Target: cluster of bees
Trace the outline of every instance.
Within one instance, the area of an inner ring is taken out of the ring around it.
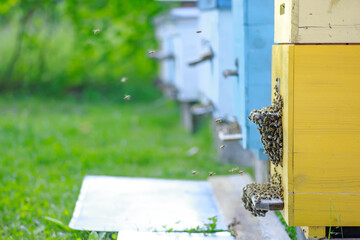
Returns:
[[[283,200],[283,189],[281,183],[281,178],[276,169],[278,165],[282,166],[283,148],[282,110],[283,101],[279,92],[279,87],[277,84],[274,88],[274,97],[272,101],[272,105],[269,107],[265,107],[259,110],[253,110],[249,116],[249,120],[259,126],[258,129],[261,135],[261,141],[264,147],[264,153],[268,155],[270,161],[275,165],[274,171],[269,182],[260,184],[256,183],[249,184],[244,187],[242,200],[246,209],[250,211],[255,216],[265,216],[267,210],[259,210],[255,208],[255,204],[262,199],[279,199]]]
[[[249,211],[255,216],[260,216],[264,217],[267,211],[268,210],[264,210],[256,209],[255,204],[262,199],[279,199],[283,200],[283,189],[281,183],[281,176],[277,173],[275,167],[274,171],[275,171],[271,178],[270,182],[258,184],[259,183],[253,183],[246,185],[243,189],[243,193],[242,200],[244,203],[244,207]]]
[[[282,116],[282,111],[283,101],[279,92],[279,89],[277,85],[274,86],[275,91],[274,98],[270,107],[265,107],[261,109],[252,111],[249,116],[249,120],[254,123],[258,125],[258,129],[260,133],[261,137],[261,141],[264,147],[264,153],[268,155],[271,162],[276,166],[281,165],[281,161],[283,154],[283,139]]]

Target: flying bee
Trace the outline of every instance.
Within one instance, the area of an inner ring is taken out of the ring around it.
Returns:
[[[122,99],[126,100],[130,100],[131,96],[129,95],[124,95],[126,96]]]
[[[197,31],[195,32],[197,33],[201,33],[203,31],[199,30]]]
[[[192,175],[196,175],[200,172],[194,170],[193,172],[192,170]]]
[[[209,172],[209,176],[212,176],[216,174],[215,172]]]
[[[220,148],[220,149],[224,149],[225,147],[225,145],[221,145]]]
[[[239,169],[237,168],[233,168],[228,171],[233,173],[237,171]]]
[[[121,80],[122,83],[125,83],[127,80],[126,76],[125,78],[124,76]]]
[[[94,29],[93,31],[95,36],[96,35],[102,30],[98,29]]]
[[[223,119],[219,118],[215,120],[217,124],[218,123],[221,123],[223,121],[221,120]]]
[[[152,55],[156,52],[153,50],[152,50],[148,51],[149,56],[150,55]]]
[[[239,173],[239,174],[243,174],[245,171],[244,170],[240,170]]]

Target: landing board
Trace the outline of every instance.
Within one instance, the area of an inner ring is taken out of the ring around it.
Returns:
[[[102,176],[85,176],[74,212],[73,216],[69,225],[71,229],[97,231],[114,231],[151,232],[155,230],[162,232],[171,228],[175,230],[180,230],[189,229],[209,223],[208,218],[218,216],[217,229],[227,229],[226,225],[222,219],[214,198],[210,183],[206,181],[174,180],[142,178],[114,177]]]

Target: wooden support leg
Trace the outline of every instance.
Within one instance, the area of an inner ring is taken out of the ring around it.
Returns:
[[[181,114],[182,123],[185,127],[190,133],[194,133],[195,132],[194,119],[193,115],[191,111],[191,107],[193,103],[189,102],[180,102]]]
[[[326,227],[321,227],[312,226],[308,227],[301,227],[301,228],[304,233],[306,238],[309,239],[321,239],[326,237]]]

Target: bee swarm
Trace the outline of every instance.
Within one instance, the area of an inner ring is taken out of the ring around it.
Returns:
[[[275,86],[275,96],[270,107],[265,107],[259,110],[254,110],[250,113],[249,118],[250,121],[258,125],[258,129],[261,135],[261,141],[264,147],[264,153],[269,155],[269,159],[275,166],[282,165],[281,161],[283,154],[283,140],[282,117],[282,110],[283,102],[278,89],[278,86]]]
[[[260,210],[255,208],[255,204],[262,199],[279,199],[283,200],[283,189],[281,185],[281,176],[275,170],[275,174],[271,175],[271,181],[267,183],[253,183],[246,185],[243,189],[243,193],[242,200],[244,204],[245,209],[249,210],[254,216],[260,216],[264,217],[267,211],[268,210]]]
[[[275,87],[275,96],[270,107],[265,107],[261,109],[252,111],[249,116],[249,120],[259,126],[258,129],[261,135],[261,141],[264,147],[264,153],[268,154],[270,162],[272,162],[276,168],[278,165],[282,166],[283,148],[282,110],[283,102],[277,85]],[[281,176],[277,172],[275,167],[274,169],[275,173],[271,177],[270,182],[261,184],[255,183],[249,184],[244,187],[242,200],[246,209],[250,211],[255,216],[265,216],[267,210],[260,210],[255,208],[255,204],[262,199],[279,199],[283,200],[283,189],[281,183]]]

